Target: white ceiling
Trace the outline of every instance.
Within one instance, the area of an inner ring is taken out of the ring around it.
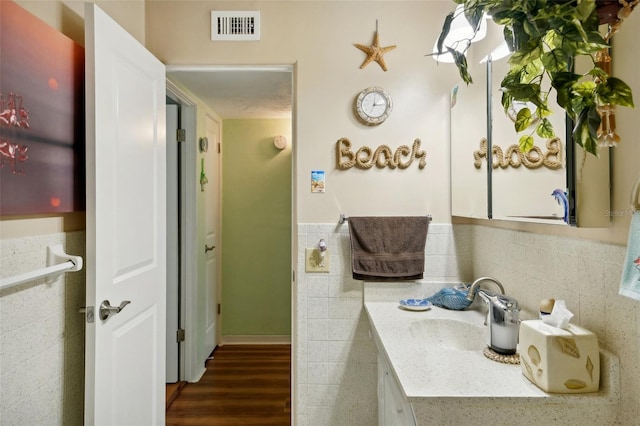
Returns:
[[[249,69],[218,69],[214,68],[209,69],[193,67],[193,69],[175,70],[168,69],[167,75],[173,82],[186,88],[206,104],[224,119],[285,118],[291,118],[292,104],[292,72],[281,68]]]

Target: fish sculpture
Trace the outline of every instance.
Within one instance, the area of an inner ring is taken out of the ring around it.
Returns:
[[[563,219],[565,223],[569,224],[569,203],[566,192],[560,189],[555,189],[552,193],[558,204],[563,206],[564,212]]]

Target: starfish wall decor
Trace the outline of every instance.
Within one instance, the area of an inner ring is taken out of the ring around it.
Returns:
[[[386,72],[387,68],[384,58],[384,54],[396,48],[396,45],[389,46],[385,47],[381,47],[379,41],[379,37],[377,27],[377,20],[376,23],[376,29],[372,46],[367,46],[359,44],[354,44],[354,46],[366,53],[367,57],[360,67],[361,70],[366,67],[370,63],[374,61],[378,63],[382,69]]]

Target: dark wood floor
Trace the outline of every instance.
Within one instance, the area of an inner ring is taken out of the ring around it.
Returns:
[[[207,361],[206,372],[198,383],[187,383],[169,407],[166,414],[166,425],[291,425],[291,385],[290,381],[291,349],[290,345],[225,345],[216,349],[211,360]]]

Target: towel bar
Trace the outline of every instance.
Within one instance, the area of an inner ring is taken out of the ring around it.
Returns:
[[[54,281],[58,275],[64,272],[70,272],[82,270],[83,265],[82,257],[69,255],[64,252],[61,243],[47,247],[47,267],[0,280],[0,289],[9,288],[27,282],[42,278],[46,278],[46,283],[50,283]]]
[[[347,223],[349,218],[344,214],[340,214],[340,218],[338,223],[341,224]],[[429,213],[427,216],[429,222],[433,221],[432,220],[432,217]]]

